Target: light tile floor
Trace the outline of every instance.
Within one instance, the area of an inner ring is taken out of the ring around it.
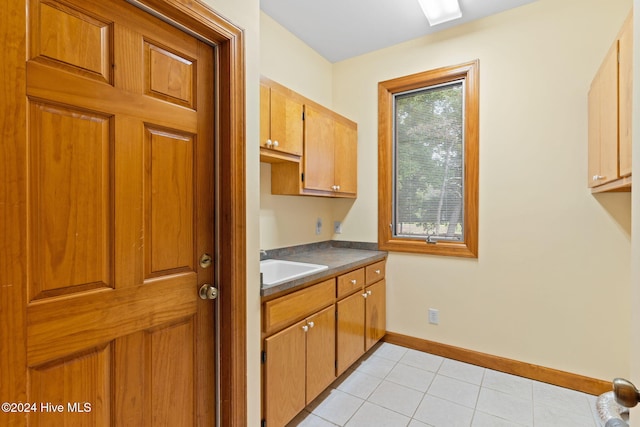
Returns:
[[[596,396],[586,394],[413,350],[387,343],[380,343],[335,382],[290,423],[287,427],[332,427],[336,426],[359,427],[519,427],[523,426],[542,427],[598,427],[602,426],[595,409]]]

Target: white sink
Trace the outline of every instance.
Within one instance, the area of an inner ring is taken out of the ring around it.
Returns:
[[[329,268],[325,265],[280,260],[268,259],[260,262],[260,270],[262,278],[262,286],[264,287],[273,286],[295,279],[309,275]]]

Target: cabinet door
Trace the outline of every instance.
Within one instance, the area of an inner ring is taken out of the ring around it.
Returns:
[[[365,292],[367,293],[365,313],[365,351],[369,349],[385,335],[386,331],[386,284],[384,279],[366,288]]]
[[[364,354],[364,321],[365,299],[360,291],[351,296],[342,300],[337,303],[337,360],[336,375],[340,375],[360,357]]]
[[[306,336],[303,326],[307,326],[306,321],[302,321],[270,337],[265,339],[266,362],[264,368],[264,409],[267,422],[269,426],[284,426],[300,412],[306,405],[305,396],[305,378],[306,362],[305,358]]]
[[[302,118],[303,110],[303,106],[301,102],[276,88],[272,87],[270,90],[270,138],[273,144],[271,147],[275,150],[297,155],[302,155],[303,141],[303,122]]]
[[[347,193],[355,195],[357,192],[357,129],[346,125],[340,122],[336,122],[334,127],[335,147],[334,157],[335,169],[335,184],[340,187],[337,191],[341,193]]]
[[[335,304],[307,319],[307,324],[309,327],[307,334],[307,344],[306,353],[307,357],[306,394],[306,403],[308,404],[314,399],[335,380],[336,376],[335,371],[335,362],[336,358],[335,347],[336,337],[335,326]]]
[[[620,176],[622,177],[631,175],[632,170],[631,163],[632,156],[631,152],[632,142],[632,101],[633,97],[632,90],[633,60],[633,26],[632,15],[630,15],[625,22],[619,38],[619,125],[619,148]]]
[[[618,44],[617,40],[608,52],[602,65],[593,81],[589,99],[589,116],[590,121],[589,128],[589,186],[594,187],[618,179],[618,71],[617,54]]]
[[[313,108],[312,106],[305,105],[305,122],[304,179],[303,185],[305,189],[325,191],[332,191],[335,184],[334,177],[334,121],[328,114]]]
[[[260,84],[260,147],[268,147],[267,140],[270,140],[271,128],[270,115],[271,117],[270,98],[270,88],[264,84]]]

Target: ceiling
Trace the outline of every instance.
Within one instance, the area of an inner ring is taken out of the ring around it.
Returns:
[[[459,0],[463,17],[431,28],[417,0],[260,0],[261,10],[287,29],[329,61],[333,63],[449,28],[535,1],[536,0]]]

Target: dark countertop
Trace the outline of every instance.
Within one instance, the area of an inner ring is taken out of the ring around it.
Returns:
[[[308,245],[304,245],[288,248],[270,250],[260,259],[275,259],[326,265],[328,269],[313,274],[276,285],[261,288],[261,296],[266,297],[281,293],[315,282],[353,270],[386,258],[388,252],[376,250],[377,244],[331,241]]]

